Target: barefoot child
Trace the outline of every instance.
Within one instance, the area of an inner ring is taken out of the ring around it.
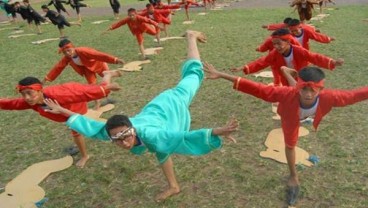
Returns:
[[[294,87],[278,87],[266,85],[217,71],[211,64],[205,64],[205,69],[208,79],[217,79],[221,78],[233,82],[233,88],[237,90],[254,96],[268,102],[279,102],[277,111],[281,118],[281,123],[284,136],[286,157],[290,173],[289,179],[287,183],[288,189],[288,204],[293,206],[296,202],[300,188],[300,185],[295,165],[295,147],[297,143],[300,121],[308,117],[314,117],[313,125],[316,130],[323,117],[335,107],[341,107],[349,105],[368,99],[368,87],[351,90],[340,90],[324,89],[324,72],[320,69],[316,67],[306,67],[298,72],[298,78]]]
[[[124,64],[123,60],[113,56],[96,50],[91,48],[85,47],[75,47],[68,39],[64,39],[59,42],[59,52],[62,52],[64,55],[62,59],[56,64],[53,67],[48,73],[43,80],[43,83],[54,81],[62,72],[69,64],[79,75],[84,76],[88,83],[89,84],[97,84],[97,74],[101,77],[103,77],[103,72],[109,70],[107,63],[114,64]],[[96,100],[95,110],[101,106],[99,100]]]
[[[21,80],[17,86],[17,90],[23,96],[20,98],[0,98],[0,109],[5,110],[22,110],[31,109],[37,112],[42,116],[56,122],[65,122],[68,118],[68,116],[54,114],[49,112],[44,102],[44,98],[49,98],[57,101],[62,107],[84,115],[87,111],[87,102],[105,97],[112,91],[118,90],[119,86],[116,84],[110,83],[112,77],[120,76],[120,73],[116,71],[105,71],[102,84],[96,85],[84,85],[77,83],[67,83],[43,88],[41,81],[34,77],[27,77]],[[77,145],[82,156],[80,160],[76,164],[77,167],[83,167],[89,158],[86,148],[83,136],[72,130],[72,135],[76,144]]]
[[[313,30],[308,29],[302,26],[301,22],[297,19],[292,19],[292,20],[288,22],[288,29],[289,29],[291,33],[295,38],[305,49],[310,50],[309,44],[309,40],[311,39],[316,41],[320,43],[330,43],[330,42],[335,40],[335,38],[327,36],[327,35],[320,33],[318,33]]]
[[[274,77],[274,86],[285,85],[289,85],[285,78],[281,74],[280,67],[285,66],[292,68],[298,71],[304,67],[308,66],[311,63],[318,66],[328,69],[333,70],[337,66],[341,66],[345,62],[341,59],[335,60],[326,56],[319,54],[311,52],[301,47],[296,46],[290,44],[288,38],[287,38],[289,34],[282,30],[278,30],[272,33],[272,40],[274,48],[272,51],[265,56],[258,59],[250,63],[243,66],[230,69],[233,71],[242,71],[242,69],[245,74],[249,74],[257,72],[269,66],[272,68],[272,72]]]
[[[148,18],[138,15],[135,9],[131,7],[128,11],[128,17],[125,18],[117,22],[110,26],[111,27],[104,32],[105,33],[108,31],[116,29],[126,24],[127,24],[132,34],[136,36],[137,42],[138,42],[140,51],[143,59],[146,59],[143,42],[144,41],[143,34],[144,33],[146,33],[150,35],[155,35],[157,39],[157,40],[159,44],[160,38],[160,28],[157,22],[154,21]]]
[[[204,76],[196,41],[206,42],[203,33],[189,30],[186,34],[188,42],[188,52],[187,61],[183,64],[182,71],[182,77],[178,85],[171,89],[164,91],[145,106],[140,113],[130,118],[123,115],[116,115],[108,119],[107,123],[98,122],[56,106],[52,101],[48,104],[53,111],[71,116],[67,123],[70,128],[90,137],[114,142],[115,144],[136,154],[142,154],[148,151],[155,153],[169,186],[166,190],[156,196],[156,201],[161,201],[180,192],[180,188],[175,176],[173,166],[173,162],[170,156],[171,154],[200,155],[206,154],[221,147],[222,141],[219,136],[223,136],[228,139],[235,141],[230,134],[238,128],[238,121],[232,118],[225,126],[211,129],[206,129],[190,130],[190,125],[191,121],[190,116],[189,107],[198,90],[201,85]]]

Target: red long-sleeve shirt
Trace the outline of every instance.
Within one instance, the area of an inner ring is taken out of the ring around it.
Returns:
[[[109,90],[105,89],[104,84],[98,85],[85,85],[78,83],[67,83],[65,84],[57,85],[44,88],[43,91],[45,98],[49,98],[55,100],[63,107],[77,113],[81,114],[85,114],[88,110],[87,106],[87,102],[94,100],[100,99],[107,96],[110,92]],[[69,118],[61,114],[55,114],[45,111],[45,106],[37,104],[32,106],[27,103],[23,98],[0,98],[0,109],[5,110],[24,110],[31,109],[37,112],[42,116],[54,121],[59,122],[64,122]]]
[[[318,33],[313,30],[304,28],[302,28],[303,34],[304,32],[303,36],[302,45],[305,49],[309,50],[310,48],[309,44],[309,40],[311,39],[321,43],[329,43],[331,42],[331,38],[328,36],[324,34]]]
[[[280,69],[283,66],[287,66],[286,62],[283,55],[278,52],[274,49],[265,56],[262,57],[243,66],[243,70],[245,74],[255,73],[269,66],[271,67],[274,78],[274,85],[278,86],[279,84],[285,85],[289,85],[282,73]],[[311,52],[301,47],[291,45],[291,48],[293,56],[292,64],[294,69],[298,71],[303,68],[307,66],[311,63],[320,67],[332,70],[336,67],[333,62],[333,59],[323,55]]]
[[[272,31],[284,28],[287,28],[288,26],[287,24],[283,23],[275,23],[267,25],[267,28],[265,29]],[[304,29],[309,29],[313,31],[317,30],[314,28],[316,27],[307,24],[303,24],[302,22],[301,27]]]
[[[94,78],[93,80],[89,78],[88,73],[95,73],[100,74],[104,71],[108,69],[107,63],[113,63],[113,64],[117,63],[118,58],[113,56],[96,50],[91,48],[85,47],[78,47],[74,49],[80,60],[82,65],[78,65],[69,57],[65,56],[55,65],[53,67],[46,76],[45,79],[48,81],[52,81],[56,79],[60,75],[67,65],[70,65],[79,75],[87,77],[86,78],[89,84],[95,84],[96,80]]]
[[[300,124],[299,117],[300,102],[299,91],[294,87],[278,87],[266,85],[245,79],[240,77],[234,82],[233,89],[249,94],[268,102],[279,102],[277,111],[281,118],[281,123],[284,136],[284,140],[287,147],[292,148],[296,146],[298,139],[298,133]],[[314,128],[317,129],[320,122],[325,115],[334,107],[341,107],[349,105],[368,99],[368,86],[351,90],[341,90],[323,89],[319,95],[319,101],[313,123]]]
[[[152,15],[147,12],[149,11],[145,10],[144,10],[138,14],[141,16],[143,16],[152,20],[158,23],[170,24],[171,22],[167,17],[171,12],[171,10],[169,9],[155,9]]]
[[[117,22],[110,26],[110,29],[113,30],[118,28],[126,24],[127,24],[132,34],[134,35],[145,32],[149,26],[148,24],[158,27],[158,23],[148,18],[142,16],[136,15],[135,19],[133,20],[129,17],[127,17]]]
[[[189,0],[187,0],[185,3],[183,2],[178,3],[178,4],[183,5],[184,5],[185,10],[188,10],[191,5],[200,6],[199,4],[193,1]]]

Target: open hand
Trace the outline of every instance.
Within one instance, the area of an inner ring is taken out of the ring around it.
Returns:
[[[213,129],[212,134],[214,135],[223,136],[224,138],[233,142],[236,143],[236,139],[230,134],[238,130],[239,123],[237,119],[235,117],[231,117],[229,121],[224,126],[216,128]]]
[[[58,100],[54,100],[47,98],[45,100],[44,98],[44,103],[50,108],[45,110],[47,112],[49,112],[55,114],[61,114],[64,108],[61,106],[60,105],[57,101]]]
[[[212,64],[206,63],[208,62],[203,62],[204,66],[204,70],[206,73],[206,79],[216,79],[220,78],[220,74],[219,73]]]
[[[344,62],[344,59],[340,58],[336,59],[338,60],[334,60],[335,67],[336,66],[342,66]]]

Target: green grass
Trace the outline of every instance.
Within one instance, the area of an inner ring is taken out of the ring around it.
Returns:
[[[237,144],[226,143],[222,149],[202,157],[189,157],[177,155],[173,157],[177,176],[183,192],[161,204],[154,203],[153,197],[166,186],[166,182],[153,155],[135,156],[111,144],[87,140],[91,160],[84,169],[70,168],[52,175],[40,184],[49,200],[44,206],[53,208],[68,207],[78,208],[87,207],[255,207],[285,207],[285,181],[288,173],[287,166],[258,156],[265,148],[263,143],[269,131],[280,126],[279,122],[271,120],[271,105],[255,98],[233,91],[231,84],[225,81],[205,81],[191,107],[193,129],[221,125],[232,115],[236,115],[242,126],[236,134]],[[302,189],[299,207],[368,207],[367,141],[368,121],[366,117],[367,103],[363,102],[349,107],[335,109],[323,120],[317,132],[300,139],[299,146],[322,159],[316,167],[299,170]],[[187,29],[201,30],[207,34],[209,43],[199,46],[202,58],[221,69],[242,65],[261,56],[255,49],[269,33],[259,27],[263,24],[281,21],[291,11],[286,9],[258,9],[215,11],[206,16],[192,15],[195,25],[182,25],[183,13],[179,12],[175,15],[170,31],[171,35],[179,35]],[[72,144],[70,133],[63,124],[51,122],[30,111],[2,111],[0,129],[1,155],[0,187],[4,187],[8,182],[31,164],[46,160],[59,158],[64,155],[61,149]],[[315,24],[324,33],[336,37],[336,41],[328,45],[312,43],[312,50],[337,58],[345,58],[346,64],[332,72],[327,71],[326,87],[349,89],[365,85],[368,78],[367,41],[368,25],[360,20],[366,18],[367,6],[342,7],[338,10],[330,11],[330,16]],[[164,50],[157,56],[152,57],[152,63],[144,66],[143,73],[125,73],[118,81],[123,88],[120,92],[111,94],[118,102],[115,109],[103,117],[119,113],[134,115],[149,101],[163,90],[172,86],[178,81],[180,64],[185,58],[185,42],[181,41],[163,42]],[[0,80],[0,97],[15,97],[14,87],[19,79],[30,75],[42,78],[61,57],[57,52],[57,41],[35,46],[30,41],[58,37],[57,29],[50,24],[41,28],[46,32],[39,36],[24,37],[16,39],[7,39],[8,31],[0,31],[0,48],[1,52],[0,63],[1,75]],[[110,23],[95,25],[89,23],[102,17],[87,17],[81,28],[77,27],[66,28],[65,32],[77,46],[89,46],[123,58],[129,62],[139,59],[137,43],[126,27],[100,36]],[[53,84],[71,81],[86,82],[68,67]],[[145,36],[145,47],[156,46],[151,37]],[[272,80],[246,76],[251,79],[267,83]],[[118,67],[110,64],[111,69]]]

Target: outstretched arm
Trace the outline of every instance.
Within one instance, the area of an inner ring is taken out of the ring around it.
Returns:
[[[207,79],[218,79],[220,78],[233,82],[239,77],[235,76],[222,72],[217,71],[213,65],[206,62],[204,62],[204,71],[205,71],[207,75],[206,76]]]

